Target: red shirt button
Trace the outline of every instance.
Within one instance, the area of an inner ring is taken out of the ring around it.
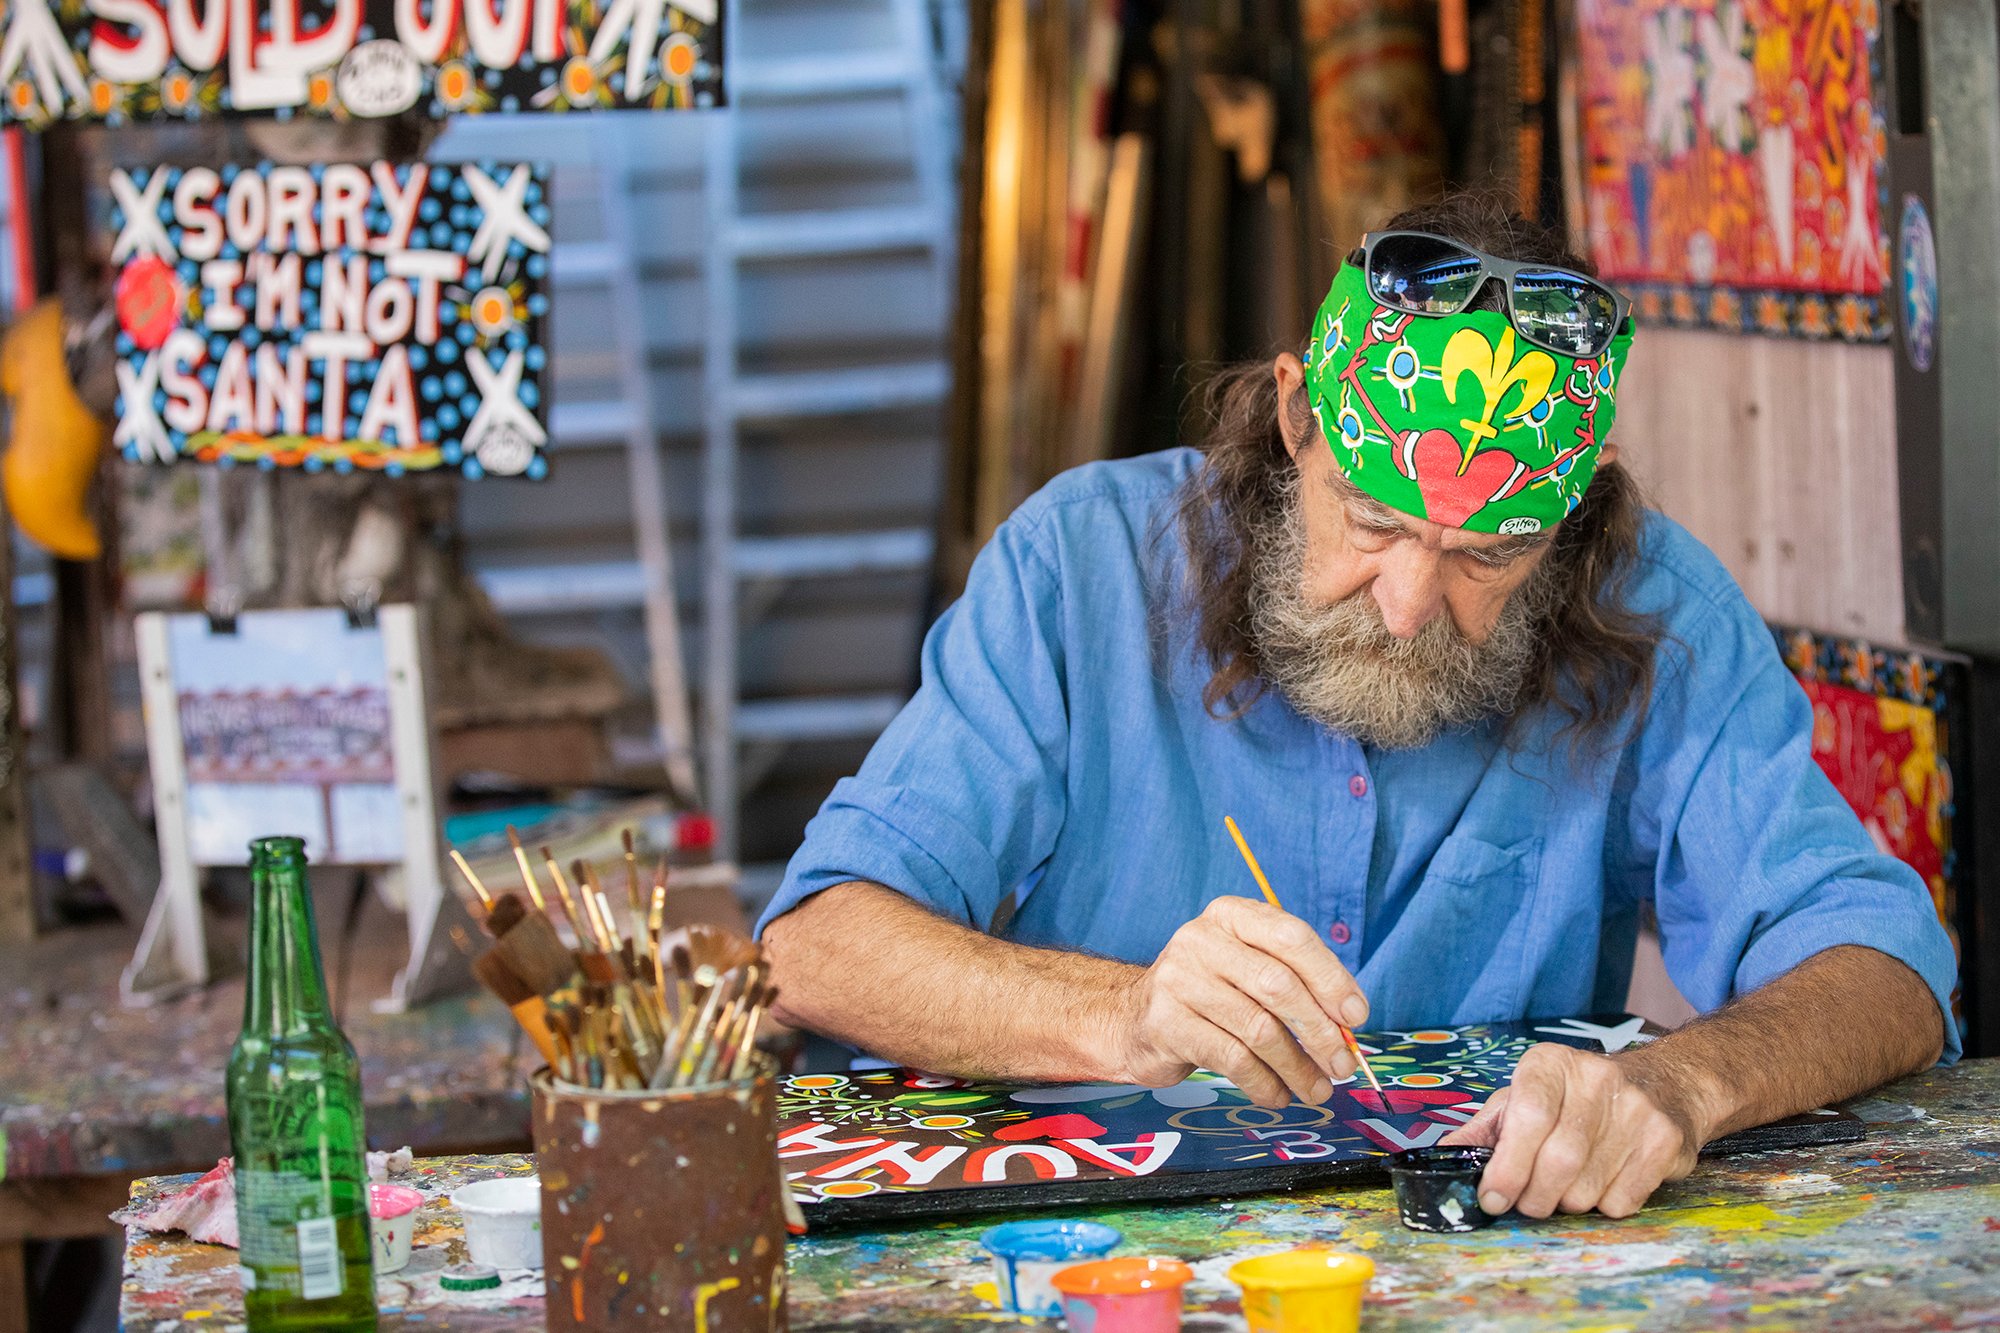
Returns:
[[[1351,940],[1351,932],[1348,926],[1343,922],[1336,921],[1329,929],[1328,934],[1330,941],[1337,945],[1344,945]]]
[[[1351,795],[1357,798],[1365,797],[1369,789],[1366,777],[1357,774],[1350,778],[1348,786]]]

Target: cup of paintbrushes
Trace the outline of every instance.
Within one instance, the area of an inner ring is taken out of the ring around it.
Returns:
[[[533,1078],[533,1139],[540,1174],[547,1326],[552,1332],[653,1327],[746,1333],[785,1328],[784,1289],[786,1230],[782,1199],[785,1183],[776,1156],[775,1072],[766,1058],[754,1052],[725,1079],[684,1086],[626,1091],[578,1086],[543,1070]]]

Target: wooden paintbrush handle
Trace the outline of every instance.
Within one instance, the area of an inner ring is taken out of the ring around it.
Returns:
[[[519,1024],[552,1069],[560,1068],[555,1041],[548,1022],[546,1006],[542,998],[532,997],[511,1007],[511,1011]]]

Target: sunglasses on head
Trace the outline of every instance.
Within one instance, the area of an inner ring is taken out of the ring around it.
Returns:
[[[1362,265],[1370,295],[1381,305],[1408,314],[1446,317],[1466,310],[1490,278],[1502,282],[1508,321],[1524,341],[1570,358],[1602,355],[1625,323],[1630,310],[1627,298],[1594,278],[1562,267],[1503,259],[1438,235],[1415,231],[1367,232],[1362,241]]]

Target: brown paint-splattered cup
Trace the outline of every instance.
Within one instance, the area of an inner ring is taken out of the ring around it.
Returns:
[[[768,1070],[746,1083],[653,1092],[610,1092],[562,1084],[544,1070],[533,1076],[533,1133],[540,1179],[548,1328],[552,1333],[655,1327],[703,1333],[770,1333],[787,1328],[784,1302],[786,1239],[776,1147],[775,1080]]]

